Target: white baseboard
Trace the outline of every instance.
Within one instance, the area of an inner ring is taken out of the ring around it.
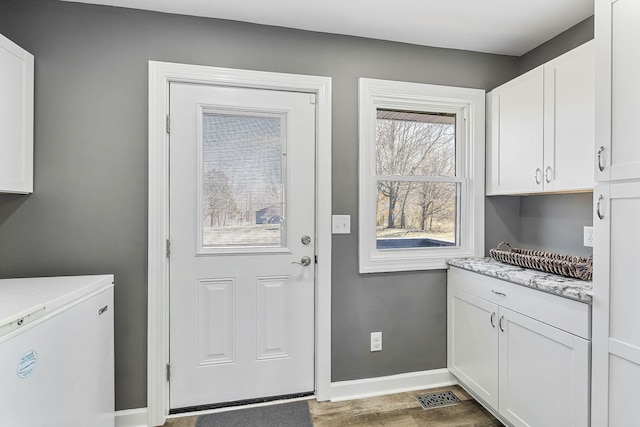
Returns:
[[[140,408],[138,409],[132,409],[126,410],[116,411],[115,416],[115,427],[148,427],[147,420],[147,408]]]
[[[331,383],[331,401],[341,401],[396,393],[447,386],[458,384],[455,378],[447,368],[439,369],[401,374],[382,377],[337,382]]]

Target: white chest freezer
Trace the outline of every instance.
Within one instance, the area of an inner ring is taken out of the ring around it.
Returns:
[[[13,279],[0,279],[0,426],[26,427],[114,427],[114,404],[113,275],[108,275]]]

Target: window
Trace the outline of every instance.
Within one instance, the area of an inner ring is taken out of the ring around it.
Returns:
[[[421,270],[446,268],[446,258],[470,256],[482,256],[484,251],[484,108],[485,91],[481,90],[367,79],[360,79],[359,144],[360,155],[359,188],[359,261],[361,273],[392,271]]]
[[[284,225],[286,192],[284,174],[283,155],[286,145],[286,115],[272,112],[220,110],[209,108],[203,110],[201,121],[201,159],[199,203],[199,210],[198,254],[264,252],[277,252],[286,247],[286,234]]]

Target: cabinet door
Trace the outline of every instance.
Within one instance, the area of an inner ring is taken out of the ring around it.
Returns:
[[[640,46],[640,3],[636,0],[596,0],[596,7],[597,76],[596,97],[597,102],[596,147],[596,181],[633,179],[640,178],[640,105],[638,101],[640,97],[640,57],[637,53]]]
[[[544,97],[545,111],[544,127],[545,131],[544,144],[544,191],[592,190],[594,180],[593,173],[592,152],[594,145],[595,101],[595,70],[594,43],[591,41],[555,59],[544,65],[544,79],[545,93]]]
[[[637,221],[640,216],[640,182],[597,184],[594,193],[594,263],[593,354],[592,415],[593,425],[607,425],[611,427],[637,425],[637,408],[628,403],[640,401],[640,328],[640,287],[638,283],[638,243],[640,239],[640,228]]]
[[[533,319],[501,307],[499,322],[500,333],[499,412],[504,418],[515,426],[542,427],[583,427],[588,425],[589,405],[589,342],[583,339]]]
[[[495,89],[488,98],[491,121],[489,125],[491,129],[487,161],[487,194],[509,194],[530,193],[543,191],[543,67],[541,66]]]
[[[19,193],[31,193],[33,189],[33,89],[34,85],[33,64],[33,56],[0,34],[0,185],[0,192]]]
[[[498,336],[497,332],[498,306],[488,301],[449,286],[448,305],[448,368],[456,377],[480,398],[493,407],[497,407],[498,401]]]

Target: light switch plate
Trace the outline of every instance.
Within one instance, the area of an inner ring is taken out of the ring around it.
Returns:
[[[332,234],[350,234],[350,215],[332,215]]]

